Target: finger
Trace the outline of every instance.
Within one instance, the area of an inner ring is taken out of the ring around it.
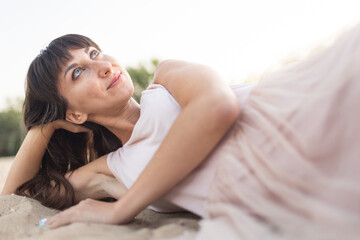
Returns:
[[[47,221],[46,226],[47,224],[50,229],[54,229],[59,227],[67,225],[71,223],[72,222],[63,218],[56,218],[58,219],[51,221],[53,222],[48,222]]]
[[[76,133],[84,132],[88,132],[92,131],[90,129],[80,125],[72,123],[66,120],[57,120],[53,122],[53,123],[56,129],[64,129],[71,132]]]
[[[66,216],[67,214],[60,213],[52,217],[47,220],[46,225],[48,225],[50,229],[53,229],[70,224],[71,222],[72,224],[72,220],[70,216]]]
[[[74,125],[73,123],[74,127],[73,125],[73,131],[71,131],[75,133],[86,132],[91,132],[91,131],[90,129],[80,125]]]
[[[88,132],[92,131],[90,129],[80,125],[65,121],[63,123],[62,129],[63,128],[74,133],[84,132]]]
[[[91,130],[87,128],[80,126],[76,126],[77,125],[73,126],[69,126],[65,128],[62,128],[70,132],[75,133],[85,133],[83,132],[87,133],[92,131]]]

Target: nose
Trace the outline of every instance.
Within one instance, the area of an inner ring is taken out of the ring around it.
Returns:
[[[99,61],[99,75],[101,78],[105,78],[112,75],[113,72],[112,65],[109,61]]]

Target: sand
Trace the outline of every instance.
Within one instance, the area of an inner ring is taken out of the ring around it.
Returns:
[[[76,223],[56,229],[52,230],[45,226],[41,227],[37,225],[41,219],[55,214],[59,211],[42,206],[38,201],[24,197],[13,195],[7,196],[0,196],[0,240],[15,239],[57,239],[61,240],[70,239],[115,239],[119,240],[126,239],[171,239],[175,240],[194,239],[196,233],[199,228],[199,219],[195,214],[187,213],[161,214],[147,209],[143,211],[130,223],[126,225],[112,225],[89,223]],[[11,158],[0,159],[0,189],[2,189],[6,176],[11,165]]]
[[[8,173],[12,163],[13,157],[2,157],[4,158],[0,158],[0,192],[1,192],[3,187],[5,183],[6,177]]]

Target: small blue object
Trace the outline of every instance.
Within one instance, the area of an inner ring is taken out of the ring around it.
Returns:
[[[21,203],[22,203],[26,200],[26,196],[23,196],[20,202]]]
[[[39,221],[39,225],[37,226],[41,227],[45,225],[47,221],[47,218],[44,218]]]

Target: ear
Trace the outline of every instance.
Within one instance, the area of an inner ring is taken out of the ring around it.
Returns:
[[[69,110],[67,110],[66,115],[66,120],[76,124],[81,124],[88,120],[88,115],[86,113],[76,112]]]

